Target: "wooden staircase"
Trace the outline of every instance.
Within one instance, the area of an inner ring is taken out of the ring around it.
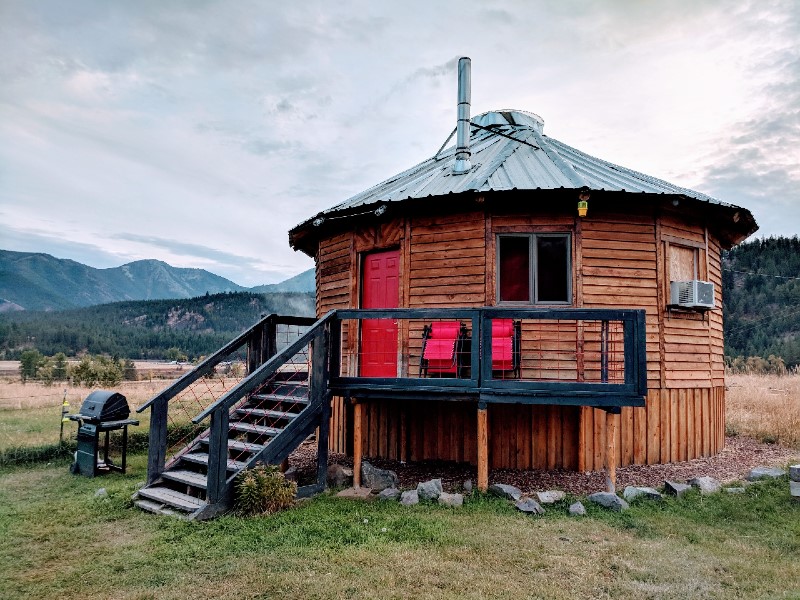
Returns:
[[[165,453],[166,412],[169,400],[175,393],[161,394],[140,409],[151,407],[151,443],[148,470],[148,483],[135,494],[134,503],[143,510],[191,519],[207,519],[231,508],[236,475],[258,463],[279,464],[316,430],[318,449],[317,483],[298,489],[298,497],[324,490],[327,465],[327,446],[330,399],[327,384],[326,326],[322,319],[297,341],[281,352],[264,352],[271,356],[225,395],[192,419],[196,423],[211,415],[211,425],[167,462],[161,462]],[[244,334],[246,341],[252,339],[262,343],[265,335],[252,331]],[[197,383],[205,368],[202,364],[196,369],[201,375],[191,373],[184,377]],[[298,365],[298,351],[307,358]],[[211,359],[224,358],[226,353],[222,352]],[[180,380],[173,386],[180,389]]]

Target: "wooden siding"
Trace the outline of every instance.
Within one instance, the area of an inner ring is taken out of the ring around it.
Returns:
[[[534,469],[603,470],[605,463],[607,424],[605,411],[586,407],[541,406],[490,404],[488,408],[489,422],[489,459],[491,468]],[[724,419],[725,401],[724,386],[710,389],[653,390],[648,394],[646,408],[624,407],[617,419],[617,466],[685,461],[715,455],[724,447]],[[437,460],[477,463],[477,409],[473,403],[385,400],[365,402],[363,406],[363,456],[408,461]],[[329,440],[332,452],[346,452],[348,440],[352,445],[352,433],[342,429],[346,423],[344,405],[339,398],[333,402],[332,424],[334,433]]]

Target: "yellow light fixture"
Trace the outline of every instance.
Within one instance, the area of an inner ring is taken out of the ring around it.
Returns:
[[[588,207],[588,201],[590,197],[590,190],[584,186],[579,192],[578,199],[579,197],[578,206],[578,217],[584,217],[587,215]]]

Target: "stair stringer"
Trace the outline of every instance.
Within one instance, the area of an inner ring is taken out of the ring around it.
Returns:
[[[253,456],[247,461],[246,466],[227,478],[221,499],[215,503],[211,504],[207,503],[189,516],[190,519],[203,520],[213,518],[230,510],[233,505],[233,496],[235,479],[241,471],[254,467],[257,463],[272,464],[280,464],[318,427],[327,426],[322,417],[325,411],[323,402],[315,402],[305,407],[289,425],[269,442],[263,450]]]

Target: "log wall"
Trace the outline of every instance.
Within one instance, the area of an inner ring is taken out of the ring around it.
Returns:
[[[722,307],[720,246],[705,226],[674,215],[635,214],[594,211],[585,219],[476,212],[440,217],[411,217],[329,238],[321,242],[317,259],[317,311],[320,316],[332,308],[358,307],[360,256],[365,252],[393,247],[401,249],[401,276],[400,307],[472,307],[496,304],[496,235],[519,232],[569,232],[572,236],[573,306],[591,308],[642,308],[646,309],[648,394],[645,408],[623,408],[617,426],[618,465],[669,463],[719,453],[724,443],[724,371],[721,309],[704,313],[669,310],[669,279],[691,274],[715,282],[716,306]],[[606,432],[606,412],[584,407],[489,405],[489,464],[493,468],[597,470],[603,467]],[[411,461],[435,459],[475,463],[477,456],[476,407],[473,403],[393,401],[372,401],[363,405],[363,455]],[[352,453],[353,408],[341,398],[333,398],[330,450]],[[401,353],[410,369],[419,362],[421,323],[408,323],[401,331]],[[343,327],[343,372],[347,372],[357,347]],[[543,376],[523,363],[524,376]],[[563,377],[574,378],[578,368],[563,369]],[[523,331],[523,343],[534,343]]]

